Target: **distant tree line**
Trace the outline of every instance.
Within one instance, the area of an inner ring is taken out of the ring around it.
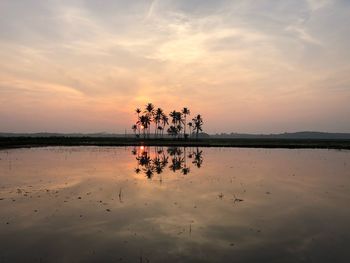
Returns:
[[[164,138],[164,130],[171,136],[175,138],[179,138],[181,137],[185,138],[196,136],[197,139],[200,131],[202,132],[203,120],[200,114],[197,114],[191,121],[187,122],[187,119],[190,114],[190,110],[185,106],[181,111],[172,110],[168,115],[164,112],[162,108],[158,108],[156,109],[152,103],[148,103],[142,111],[139,107],[135,111],[137,118],[136,123],[132,125],[132,129],[136,137],[141,137],[141,132],[144,138],[150,138],[151,131],[153,125],[154,134],[155,138]],[[187,134],[187,126],[189,132]]]

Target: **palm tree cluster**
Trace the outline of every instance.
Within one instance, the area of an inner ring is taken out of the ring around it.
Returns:
[[[166,151],[161,147],[149,147],[143,146],[139,147],[135,147],[132,151],[132,155],[136,155],[137,165],[134,172],[138,174],[143,172],[147,178],[151,179],[155,173],[157,174],[161,174],[167,166],[173,172],[181,171],[181,173],[185,175],[189,173],[191,164],[198,168],[200,168],[203,162],[203,158],[202,153],[198,148],[194,149],[187,149],[185,146],[182,151],[182,149],[178,147],[169,147]],[[192,161],[188,162],[189,158]]]
[[[141,137],[141,130],[144,138],[150,138],[152,124],[154,127],[154,137],[157,138],[164,137],[164,130],[171,136],[175,138],[179,138],[181,137],[185,138],[192,137],[195,133],[197,138],[200,131],[202,132],[203,120],[200,114],[196,115],[190,122],[187,122],[187,118],[190,114],[190,110],[186,107],[179,111],[174,110],[167,115],[162,108],[156,108],[152,103],[148,103],[143,111],[139,108],[136,109],[137,119],[136,123],[132,125],[132,129],[136,137]],[[187,125],[189,130],[190,134],[187,134]]]

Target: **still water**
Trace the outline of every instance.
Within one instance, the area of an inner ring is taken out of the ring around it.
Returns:
[[[50,147],[44,148],[0,150],[0,262],[350,262],[350,151],[217,148],[105,147]]]

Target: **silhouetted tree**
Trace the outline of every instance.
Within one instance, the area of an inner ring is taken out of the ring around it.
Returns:
[[[162,126],[158,126],[157,128],[158,132],[158,134],[162,135],[163,131],[163,127]]]
[[[162,130],[158,128],[162,126],[159,126],[159,125],[162,119],[163,114],[163,110],[160,108],[159,108],[155,111],[154,115],[155,129],[155,135],[157,135],[157,131],[160,130]]]
[[[175,126],[171,125],[168,129],[167,131],[169,135],[173,136],[173,137],[177,136],[178,132],[178,130]]]
[[[181,112],[178,112],[174,110],[168,115],[172,118],[171,122],[173,125],[169,127],[168,132],[170,135],[175,136],[179,135],[181,133],[183,121],[182,114]]]
[[[140,137],[140,125],[137,125],[138,122],[140,118],[141,109],[140,108],[136,108],[135,113],[136,111],[137,117],[137,123],[136,124],[138,128],[138,133]]]
[[[145,133],[150,126],[151,120],[148,115],[141,115],[139,120],[138,122],[143,128],[143,133],[145,139]]]
[[[187,136],[186,132],[187,120],[187,115],[190,115],[190,110],[186,107],[185,106],[182,110],[182,114],[184,115],[184,137],[186,140]]]
[[[172,124],[175,125],[176,125],[177,121],[176,119],[177,117],[177,113],[174,109],[174,111],[170,112],[169,116],[172,118],[171,121]]]
[[[148,116],[149,122],[150,120],[148,127],[147,125],[148,129],[148,138],[149,138],[151,130],[151,122],[154,116],[154,105],[152,103],[148,103],[146,106],[144,113],[146,113],[147,118]]]
[[[136,133],[137,129],[137,125],[132,125],[132,129],[135,135],[136,137],[137,135]]]
[[[178,133],[180,135],[183,128],[182,129],[182,124],[184,124],[183,114],[180,112],[176,112],[176,118]]]
[[[195,128],[193,128],[195,132],[196,130],[196,137],[198,140],[198,135],[199,131],[203,131],[202,130],[203,121],[202,118],[200,114],[199,114],[194,118],[192,119],[194,127]]]
[[[143,115],[140,115],[142,109],[138,108],[134,111],[137,113],[137,117],[136,128],[138,131],[138,136],[139,138],[142,129],[143,133],[143,137],[146,138],[146,133],[149,139],[151,134],[152,123],[154,123],[154,136],[157,137],[160,135],[164,136],[164,131],[167,131],[170,136],[180,138],[182,133],[185,138],[192,137],[194,132],[196,132],[196,139],[199,133],[202,129],[203,121],[201,115],[197,115],[191,122],[187,123],[187,118],[190,114],[190,110],[186,107],[185,107],[180,111],[173,110],[169,115],[169,117],[165,114],[162,108],[155,109],[154,105],[151,103],[147,103],[143,112]],[[133,124],[132,129],[136,136],[135,126]],[[171,125],[166,129],[169,124],[169,118],[171,118]],[[189,134],[187,134],[187,125],[189,129]]]
[[[169,125],[168,119],[169,119],[167,115],[163,113],[161,118],[162,126],[162,135],[163,137],[164,130],[166,125]]]
[[[188,124],[190,132],[190,138],[192,136],[192,132],[193,124],[194,123],[190,122]]]

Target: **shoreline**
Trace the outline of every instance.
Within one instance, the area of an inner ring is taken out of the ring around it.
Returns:
[[[238,139],[236,138],[232,139],[214,138],[188,139],[160,139],[153,139],[155,138],[147,139],[112,137],[0,137],[0,149],[24,148],[58,146],[114,146],[148,146],[183,147],[221,147],[244,148],[274,148],[297,149],[329,149],[350,150],[350,140],[336,139]]]

